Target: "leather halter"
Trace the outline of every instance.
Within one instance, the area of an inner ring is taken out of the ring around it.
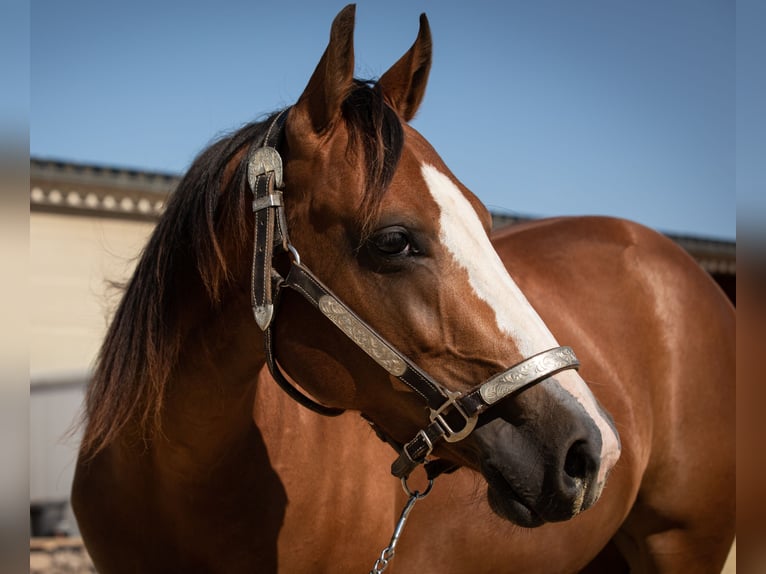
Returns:
[[[390,439],[371,422],[378,435],[395,448],[400,455],[391,467],[391,473],[400,478],[408,476],[418,465],[423,464],[439,441],[456,442],[467,437],[476,427],[479,415],[504,398],[566,369],[578,369],[579,363],[570,347],[557,347],[535,355],[492,377],[467,392],[452,391],[436,381],[399,351],[350,309],[301,262],[299,254],[289,242],[282,196],[283,183],[281,158],[276,149],[282,133],[287,109],[274,118],[263,142],[251,151],[248,162],[248,181],[254,196],[255,230],[251,294],[253,309],[256,321],[265,334],[266,361],[274,379],[294,400],[317,413],[329,416],[340,415],[344,410],[321,405],[297,390],[287,379],[276,362],[272,330],[281,291],[288,288],[298,292],[379,365],[410,388],[424,400],[429,410],[430,423],[405,444],[401,445]],[[272,267],[273,248],[275,244],[291,254],[291,266],[286,276],[282,278]],[[429,474],[445,472],[447,467],[438,465]]]

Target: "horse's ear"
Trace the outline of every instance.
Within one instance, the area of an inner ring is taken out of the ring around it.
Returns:
[[[387,100],[405,121],[409,122],[415,115],[424,96],[432,59],[432,44],[430,28],[426,15],[421,13],[419,33],[413,45],[379,80],[379,84]]]
[[[355,4],[350,4],[341,10],[335,18],[332,24],[329,43],[308,84],[295,106],[296,110],[305,113],[310,121],[314,132],[318,134],[323,132],[331,126],[340,113],[341,105],[350,92],[353,86],[354,59],[353,38],[355,15]]]

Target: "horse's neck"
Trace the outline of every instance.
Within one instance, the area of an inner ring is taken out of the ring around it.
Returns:
[[[179,463],[207,467],[221,458],[222,454],[245,439],[252,430],[252,407],[258,375],[264,364],[262,335],[255,324],[246,302],[237,299],[219,308],[209,308],[194,321],[185,325],[183,342],[164,403],[162,434],[155,443],[158,448],[180,456]]]
[[[377,438],[369,426],[357,413],[348,412],[338,417],[325,417],[308,410],[291,399],[280,389],[264,369],[258,382],[253,416],[268,455],[269,466],[278,476],[289,504],[285,506],[283,519],[279,527],[278,551],[280,571],[288,572],[321,571],[356,572],[369,568],[390,538],[393,526],[405,500],[399,481],[390,475],[390,465],[396,455],[390,447]],[[353,533],[352,539],[338,541],[344,528]]]

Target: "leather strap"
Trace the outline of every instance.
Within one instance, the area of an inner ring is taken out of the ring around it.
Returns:
[[[291,384],[280,368],[276,360],[276,351],[274,345],[274,339],[271,327],[268,327],[265,332],[266,355],[267,365],[273,378],[282,389],[294,400],[303,406],[321,415],[333,417],[343,414],[346,410],[337,408],[325,406],[315,401],[304,394]]]
[[[288,111],[283,109],[273,120],[262,143],[250,151],[248,162],[248,183],[253,194],[254,228],[254,240],[251,282],[251,302],[255,319],[260,328],[265,331],[271,323],[274,313],[271,273],[275,241],[281,239],[286,245],[287,239],[286,228],[283,224],[282,192],[283,184],[283,173],[281,157],[276,149],[283,131],[282,127]]]

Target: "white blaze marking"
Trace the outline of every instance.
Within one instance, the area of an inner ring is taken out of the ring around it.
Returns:
[[[522,355],[528,357],[559,345],[510,276],[491,243],[473,207],[451,179],[431,165],[424,164],[421,169],[428,188],[440,209],[440,241],[453,256],[457,264],[467,271],[470,284],[477,296],[493,309],[498,327],[502,332],[511,337]]]
[[[440,241],[453,256],[457,264],[467,271],[470,284],[477,296],[493,309],[498,327],[502,332],[511,337],[523,356],[527,357],[559,345],[508,273],[490,241],[473,207],[451,179],[431,165],[424,164],[421,169],[428,188],[440,209]]]
[[[440,209],[439,223],[440,229],[439,239],[458,265],[467,271],[469,282],[477,297],[486,303],[494,312],[498,328],[512,339],[524,358],[560,345],[510,276],[491,243],[473,207],[453,181],[432,165],[422,164],[421,171],[430,193]],[[598,427],[602,437],[602,462],[597,481],[601,484],[619,456],[619,444],[612,428],[602,415],[589,388],[575,371],[567,370],[555,376],[561,386],[579,402]]]

